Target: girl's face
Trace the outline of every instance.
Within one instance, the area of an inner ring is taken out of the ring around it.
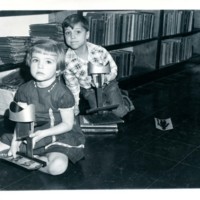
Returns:
[[[74,25],[73,29],[70,27],[65,28],[65,37],[67,45],[68,45],[73,49],[75,50],[80,48],[86,44],[87,40],[89,37],[89,32],[84,29],[81,24],[82,23],[78,23]]]
[[[50,85],[56,78],[57,62],[57,55],[49,52],[43,51],[39,52],[34,52],[32,53],[32,57],[30,67],[31,74],[38,82],[46,84],[46,86]]]

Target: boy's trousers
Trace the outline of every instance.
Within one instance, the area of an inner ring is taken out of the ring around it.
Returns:
[[[109,83],[110,84],[105,84],[103,87],[103,106],[114,105],[118,104],[119,105],[116,109],[112,110],[113,113],[120,118],[124,116],[129,112],[129,108],[125,105],[120,89],[116,80],[114,80]],[[87,100],[90,107],[91,108],[97,108],[97,100],[95,88],[86,89],[82,88],[81,88],[81,93],[83,97],[83,98]]]

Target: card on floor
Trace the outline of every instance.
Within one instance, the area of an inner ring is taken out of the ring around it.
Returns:
[[[173,129],[173,125],[171,119],[172,118],[162,119],[154,118],[155,122],[155,125],[157,129],[162,130],[164,131]]]

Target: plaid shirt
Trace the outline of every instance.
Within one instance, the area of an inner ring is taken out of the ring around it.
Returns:
[[[111,70],[110,74],[107,74],[106,77],[108,81],[108,82],[116,78],[117,74],[117,66],[113,59],[109,53],[106,49],[98,45],[97,45],[87,42],[88,52],[88,59],[87,61],[80,58],[76,55],[75,51],[69,48],[67,51],[65,59],[66,63],[66,67],[64,71],[64,76],[66,84],[68,87],[72,92],[74,94],[76,105],[77,107],[79,104],[79,99],[80,87],[87,89],[91,88],[91,82],[92,80],[90,75],[88,75],[88,62],[90,62],[93,64],[99,64],[105,66],[109,63]]]

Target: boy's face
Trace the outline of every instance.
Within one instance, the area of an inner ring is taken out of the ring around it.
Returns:
[[[81,23],[78,23],[74,25],[73,29],[70,27],[65,28],[65,38],[67,45],[71,47],[71,48],[75,50],[80,48],[86,44],[87,40],[89,37],[89,32],[87,31],[83,28]]]
[[[42,82],[51,82],[55,80],[57,67],[57,55],[55,54],[44,51],[40,51],[42,52],[33,52],[30,66],[31,74],[37,81]]]

